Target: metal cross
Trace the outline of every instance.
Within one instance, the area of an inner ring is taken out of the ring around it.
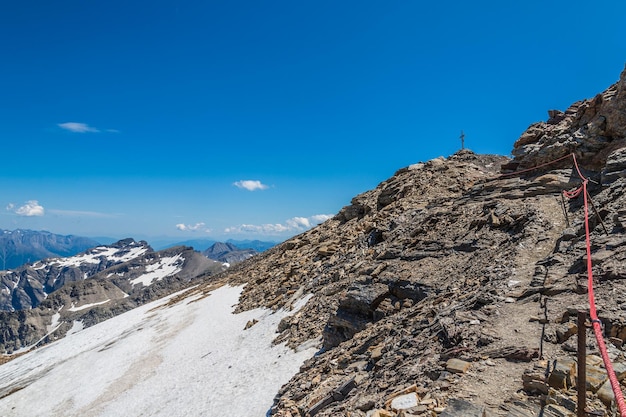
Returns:
[[[463,131],[462,129],[460,137],[461,141],[461,148],[463,151],[464,147],[464,141],[465,135]]]

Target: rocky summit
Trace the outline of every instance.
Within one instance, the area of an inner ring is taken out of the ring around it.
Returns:
[[[355,197],[336,216],[317,227],[231,268],[219,278],[231,284],[246,284],[237,309],[241,311],[261,306],[273,309],[288,308],[304,295],[313,294],[304,307],[278,325],[275,343],[286,342],[295,349],[315,343],[320,349],[277,394],[270,416],[443,416],[575,416],[577,396],[577,313],[589,311],[583,195],[567,200],[562,192],[576,189],[583,182],[574,165],[574,155],[588,183],[591,248],[596,304],[610,355],[619,380],[626,378],[626,358],[623,351],[626,329],[626,69],[617,83],[592,99],[576,103],[565,111],[549,110],[549,120],[531,125],[515,143],[512,157],[476,154],[468,150],[404,168],[374,189]],[[586,329],[587,410],[594,415],[613,415],[615,403],[592,330]]]

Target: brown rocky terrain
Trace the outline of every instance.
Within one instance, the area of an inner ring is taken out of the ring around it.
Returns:
[[[476,154],[467,150],[402,169],[375,189],[354,197],[333,219],[229,270],[221,279],[232,284],[247,284],[237,309],[241,311],[255,307],[286,308],[306,293],[314,295],[298,313],[280,322],[276,343],[285,341],[294,348],[315,343],[320,349],[277,394],[271,416],[561,416],[576,415],[576,312],[589,312],[582,198],[565,200],[561,193],[582,184],[569,154],[575,154],[585,175],[590,178],[592,255],[597,306],[618,378],[625,378],[626,302],[626,69],[617,83],[595,98],[576,103],[564,112],[550,110],[548,121],[531,125],[514,144],[512,160],[502,156]],[[587,330],[587,400],[589,415],[613,415],[615,406],[592,331]]]
[[[549,120],[531,125],[515,143],[511,158],[495,155],[479,155],[467,150],[403,168],[373,190],[358,195],[331,220],[215,275],[194,278],[194,287],[173,297],[171,304],[191,295],[203,297],[222,284],[245,285],[236,311],[255,308],[288,309],[309,294],[305,305],[279,323],[274,343],[285,342],[294,349],[313,346],[320,349],[277,394],[269,416],[427,417],[576,416],[577,392],[578,312],[589,313],[583,196],[566,200],[562,192],[574,190],[583,182],[574,166],[574,155],[589,182],[591,247],[596,305],[613,365],[621,383],[626,385],[626,195],[626,68],[617,83],[592,99],[578,102],[565,111],[549,110]],[[615,401],[593,333],[587,328],[585,346],[587,416],[617,416]]]

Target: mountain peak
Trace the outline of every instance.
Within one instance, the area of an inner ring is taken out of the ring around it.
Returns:
[[[570,416],[576,401],[576,333],[587,324],[577,322],[577,315],[597,308],[608,347],[608,355],[617,369],[626,369],[626,323],[622,317],[626,304],[626,140],[626,69],[618,82],[594,98],[575,103],[565,111],[549,110],[549,120],[531,125],[514,144],[513,159],[497,155],[482,155],[466,150],[402,168],[375,188],[357,195],[331,219],[217,275],[200,277],[189,291],[175,295],[145,317],[166,337],[195,334],[185,332],[187,315],[171,327],[165,324],[175,310],[193,313],[209,305],[217,287],[242,289],[234,316],[249,318],[241,329],[229,328],[239,343],[251,342],[254,334],[271,334],[273,347],[254,344],[252,350],[275,352],[278,344],[309,355],[293,376],[277,393],[267,416],[428,416],[465,417],[471,415]],[[603,362],[589,334],[587,356],[582,359],[595,381],[585,386],[588,409],[610,415],[615,407]],[[228,371],[219,384],[242,387],[239,359],[219,350],[219,342],[196,351],[187,363],[200,364],[205,372],[184,380],[198,381],[228,362]],[[29,400],[19,372],[12,369],[3,374],[10,379],[0,403],[8,409]],[[132,261],[99,272],[99,279],[133,271],[139,264]],[[138,415],[154,404],[156,397],[131,398]],[[46,300],[49,316],[68,303],[65,298]],[[149,381],[172,380],[172,375],[163,376],[160,365],[150,368]],[[197,372],[196,366],[180,366],[175,362],[164,369],[182,373]],[[563,192],[577,189],[584,182],[587,193],[566,200]],[[575,155],[590,182],[581,180],[570,154]],[[209,314],[203,317],[203,329],[219,328]],[[222,412],[210,400],[201,414]],[[146,351],[140,364],[153,363],[153,350]],[[167,254],[167,265],[179,266],[176,254]],[[156,289],[152,286],[134,297],[140,301]],[[254,382],[264,386],[268,375],[255,375]],[[593,280],[588,279],[589,252],[591,256]],[[138,281],[117,289],[141,288]],[[221,340],[219,335],[202,335],[209,340]],[[214,392],[193,390],[209,398]],[[145,388],[143,379],[130,388]],[[71,359],[62,358],[56,362],[61,367]],[[113,398],[99,410],[118,401]],[[588,200],[594,212],[585,209]],[[215,244],[213,250],[229,247]],[[589,300],[593,288],[596,300]],[[121,335],[114,343],[124,343]]]

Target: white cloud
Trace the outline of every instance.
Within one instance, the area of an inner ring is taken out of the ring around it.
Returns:
[[[261,181],[257,180],[242,180],[234,183],[232,184],[241,189],[246,189],[250,191],[260,190],[264,190],[268,188],[270,188],[266,185],[261,183]]]
[[[76,122],[67,122],[58,124],[59,127],[65,130],[77,133],[96,133],[101,131],[96,128],[89,126],[88,124]]]
[[[293,218],[286,221],[286,222],[288,226],[294,229],[305,228],[310,228],[311,226],[310,220],[304,217],[295,217]]]
[[[176,228],[181,231],[189,231],[194,232],[200,230],[202,230],[210,234],[211,230],[212,229],[205,228],[205,223],[201,222],[200,222],[193,225],[188,225],[180,223],[181,224],[176,224]]]
[[[38,200],[29,200],[22,206],[16,208],[13,203],[9,203],[6,208],[8,211],[12,211],[17,214],[21,216],[25,216],[29,217],[36,216],[43,216],[45,212],[44,206],[39,205]]]
[[[259,234],[279,234],[289,232],[294,232],[296,233],[304,231],[332,217],[332,215],[322,214],[306,217],[294,217],[285,221],[285,224],[266,224],[258,225],[244,224],[237,226],[230,227],[225,229],[223,233],[232,234],[248,233]]]
[[[320,224],[333,217],[333,215],[325,214],[317,214],[319,215],[314,215],[309,218],[315,225]]]

